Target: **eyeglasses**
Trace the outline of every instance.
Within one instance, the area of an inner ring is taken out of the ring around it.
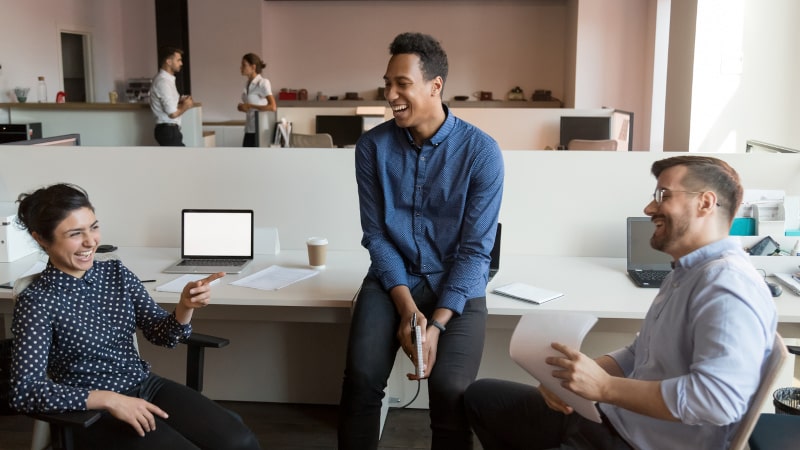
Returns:
[[[665,199],[670,197],[672,193],[679,192],[689,194],[703,194],[708,191],[696,191],[674,190],[665,189],[656,189],[653,194],[653,198],[655,202],[659,205],[661,205]],[[715,206],[721,206],[718,202]]]

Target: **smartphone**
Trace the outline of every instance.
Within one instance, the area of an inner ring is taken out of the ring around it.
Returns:
[[[425,374],[424,369],[424,362],[422,348],[422,332],[421,328],[417,323],[416,317],[416,313],[414,313],[411,320],[412,336],[412,340],[416,347],[416,355],[417,359],[416,364],[416,375],[421,378],[424,378]]]

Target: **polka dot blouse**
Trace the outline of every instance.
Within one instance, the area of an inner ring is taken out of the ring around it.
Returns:
[[[150,365],[140,358],[134,346],[135,329],[140,327],[145,338],[154,344],[172,348],[191,334],[191,324],[181,325],[174,316],[158,306],[135,275],[118,260],[98,261],[79,279],[61,272],[49,263],[39,278],[20,294],[13,312],[12,332],[14,336],[11,381],[11,406],[23,412],[57,412],[71,410],[85,410],[89,392],[93,390],[127,391],[142,382],[150,374]]]

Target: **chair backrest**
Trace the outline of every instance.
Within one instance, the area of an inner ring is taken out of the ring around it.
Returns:
[[[290,136],[290,147],[303,148],[334,148],[333,140],[331,135],[327,133],[309,134],[304,134],[292,133]]]
[[[784,363],[788,356],[788,351],[780,335],[776,333],[772,351],[766,363],[766,367],[758,388],[752,399],[747,412],[741,421],[739,427],[731,441],[730,450],[742,450],[746,448],[747,441],[755,426],[761,413],[762,406],[765,400],[770,396],[774,382],[775,382]]]
[[[606,140],[595,140],[577,139],[573,139],[568,142],[567,147],[568,150],[598,150],[617,151],[617,141],[612,139]]]

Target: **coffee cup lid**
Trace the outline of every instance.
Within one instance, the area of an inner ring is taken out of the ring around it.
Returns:
[[[311,237],[307,239],[307,244],[312,245],[326,245],[328,244],[328,240],[326,238],[322,237]]]

